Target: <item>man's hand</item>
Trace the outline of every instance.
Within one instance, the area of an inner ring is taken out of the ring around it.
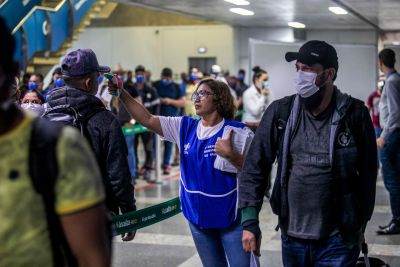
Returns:
[[[255,236],[252,232],[245,230],[243,230],[242,238],[242,242],[243,248],[245,251],[245,252],[249,253],[253,251],[254,254],[259,257],[261,256],[260,254],[261,236],[260,237],[258,241]]]
[[[129,241],[133,240],[136,234],[136,231],[132,232],[129,232],[122,235],[121,234],[121,239],[124,241]]]
[[[384,144],[384,138],[383,137],[379,137],[378,139],[377,137],[377,141],[376,139],[378,149],[379,149],[383,148]]]
[[[215,144],[215,150],[216,154],[220,156],[226,158],[228,158],[233,155],[232,154],[234,151],[232,145],[233,136],[234,132],[235,131],[231,130],[228,135],[228,138],[226,139],[218,138],[216,143]]]

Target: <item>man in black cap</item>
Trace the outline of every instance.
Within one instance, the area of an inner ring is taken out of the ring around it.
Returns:
[[[88,140],[96,156],[100,169],[106,191],[106,204],[109,210],[115,214],[131,212],[136,209],[131,177],[128,165],[127,154],[127,146],[125,141],[120,123],[113,113],[104,108],[103,104],[95,95],[98,89],[98,79],[99,73],[111,72],[109,67],[99,65],[95,53],[90,49],[78,49],[67,54],[63,60],[61,66],[62,73],[65,86],[51,93],[48,97],[48,101],[44,117],[54,121],[62,121],[66,117],[76,114],[79,116],[75,121],[79,121],[80,125],[81,131]],[[128,241],[134,238],[135,233],[128,233],[121,238],[125,241]]]
[[[295,86],[297,94],[273,102],[265,112],[249,151],[239,183],[239,194],[243,229],[243,246],[246,251],[253,251],[259,255],[261,234],[259,226],[258,215],[262,205],[264,193],[269,181],[268,175],[276,158],[278,159],[278,170],[270,202],[273,212],[279,216],[279,225],[282,235],[282,253],[283,263],[285,267],[320,266],[354,266],[358,257],[365,227],[371,217],[374,205],[377,168],[376,147],[373,126],[367,109],[361,101],[341,92],[334,84],[338,69],[338,60],[335,48],[324,41],[309,41],[302,46],[298,52],[290,52],[286,54],[286,61],[296,61]]]

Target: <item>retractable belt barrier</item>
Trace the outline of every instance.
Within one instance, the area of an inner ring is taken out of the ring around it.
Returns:
[[[123,130],[123,134],[127,136],[132,135],[144,133],[150,131],[147,128],[141,125],[137,124],[135,124],[135,125],[127,127],[123,127],[122,130]]]
[[[126,213],[121,215],[117,215],[112,218],[112,228],[113,236],[135,231],[138,229],[143,228],[148,226],[159,222],[169,218],[180,213],[181,212],[180,201],[180,197],[175,198],[167,201],[153,206],[132,212]]]

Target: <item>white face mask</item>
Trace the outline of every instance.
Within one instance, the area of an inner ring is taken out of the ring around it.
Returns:
[[[296,72],[294,80],[296,90],[299,95],[304,98],[307,98],[313,95],[317,92],[318,92],[320,88],[324,86],[324,84],[320,86],[315,85],[316,77],[324,72],[324,71],[318,74],[313,72],[305,72],[300,70]]]
[[[43,106],[39,104],[27,103],[23,103],[22,105],[21,103],[21,108],[26,109],[24,110],[29,110],[34,112],[40,116],[45,112],[43,111],[45,111]]]

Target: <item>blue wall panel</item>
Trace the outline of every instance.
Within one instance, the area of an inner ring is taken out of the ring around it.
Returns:
[[[8,0],[4,5],[4,6],[0,8],[0,16],[4,18],[10,30],[13,30],[18,24],[28,13],[34,6],[39,5],[41,1],[39,0]]]
[[[69,28],[68,27],[68,21],[69,7],[67,3],[65,2],[63,6],[56,13],[52,12],[48,13],[50,18],[51,26],[51,51],[58,51],[58,50],[63,43],[68,37]]]

